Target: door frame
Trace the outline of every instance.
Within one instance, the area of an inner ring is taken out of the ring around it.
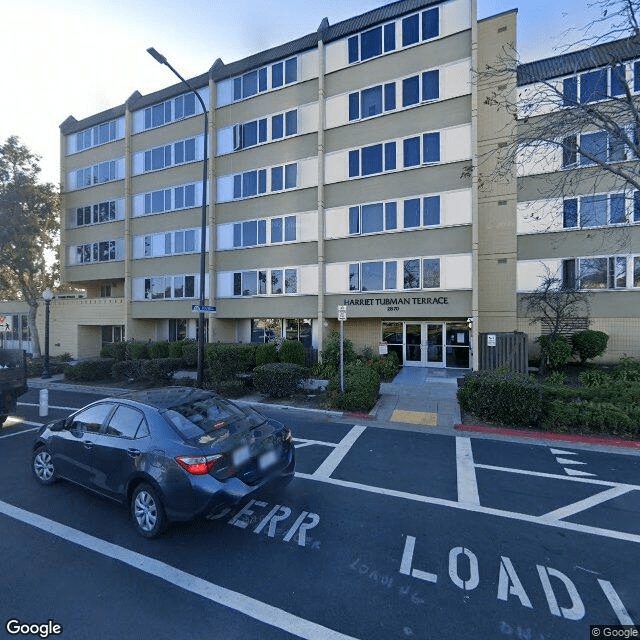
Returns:
[[[403,366],[430,367],[434,367],[442,368],[446,367],[446,321],[418,320],[416,321],[403,321]],[[428,329],[429,325],[439,325],[441,329],[441,352],[442,356],[441,361],[430,361],[428,355]],[[420,326],[420,360],[407,360],[407,325]]]

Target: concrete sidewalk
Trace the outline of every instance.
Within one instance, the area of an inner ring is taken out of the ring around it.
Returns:
[[[378,421],[407,423],[429,427],[452,427],[461,422],[460,410],[456,396],[458,387],[457,380],[468,373],[468,369],[441,369],[404,366],[392,382],[380,384],[380,398],[371,413]]]

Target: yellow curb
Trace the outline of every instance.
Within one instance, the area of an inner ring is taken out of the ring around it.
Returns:
[[[427,426],[437,426],[438,422],[438,414],[433,412],[421,412],[402,410],[395,410],[389,420],[395,422],[402,422],[414,424],[419,424]]]

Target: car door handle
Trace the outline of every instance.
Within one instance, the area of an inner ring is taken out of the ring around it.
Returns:
[[[91,449],[94,443],[92,441],[86,440],[83,443],[85,448],[87,449]]]
[[[129,455],[134,458],[140,455],[141,453],[141,451],[137,449],[131,448],[127,450]]]

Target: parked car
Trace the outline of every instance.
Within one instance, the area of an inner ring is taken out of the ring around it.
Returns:
[[[135,529],[144,537],[151,538],[161,533],[169,521],[188,520],[200,515],[211,514],[223,506],[237,503],[246,497],[273,485],[286,485],[294,476],[295,454],[291,431],[282,424],[249,408],[242,407],[211,392],[187,387],[169,387],[129,393],[97,401],[62,419],[42,427],[33,446],[32,468],[36,481],[48,486],[61,477],[129,505]]]
[[[11,412],[15,411],[17,404],[17,398],[28,391],[27,382],[26,353],[22,350],[0,349],[0,428]]]

